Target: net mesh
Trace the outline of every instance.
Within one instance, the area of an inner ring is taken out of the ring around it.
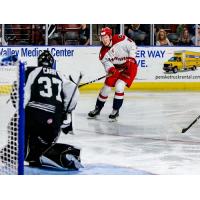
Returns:
[[[0,66],[0,174],[18,174],[18,131],[19,128],[18,124],[19,114],[18,107],[19,97],[18,93],[19,81],[19,66]]]

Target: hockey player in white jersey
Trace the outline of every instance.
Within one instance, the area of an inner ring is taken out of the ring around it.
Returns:
[[[124,35],[118,34],[112,36],[112,29],[105,27],[107,28],[102,28],[100,36],[101,41],[103,45],[100,51],[99,58],[105,69],[107,73],[107,77],[105,80],[103,88],[101,89],[97,99],[95,109],[88,113],[89,118],[94,118],[99,115],[108,97],[109,92],[110,92],[112,87],[116,88],[115,89],[115,93],[113,101],[113,109],[109,117],[111,120],[115,120],[119,115],[119,111],[123,103],[125,86],[130,87],[137,74],[137,65],[135,57],[136,57],[136,47],[135,43],[130,39]]]

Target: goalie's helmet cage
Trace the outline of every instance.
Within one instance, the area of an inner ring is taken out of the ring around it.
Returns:
[[[53,68],[54,66],[54,59],[50,52],[47,50],[45,50],[39,55],[38,60],[38,66],[41,67],[46,67]]]
[[[24,174],[24,131],[25,127],[24,104],[24,83],[25,78],[24,63],[20,63],[13,66],[14,65],[0,66],[0,107],[1,111],[0,116],[0,121],[1,125],[0,130],[0,174],[20,174],[20,175]],[[15,92],[13,92],[14,98],[16,101],[15,108],[12,104],[12,99],[10,99],[10,93],[15,87]]]

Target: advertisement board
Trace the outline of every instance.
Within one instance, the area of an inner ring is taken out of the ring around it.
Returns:
[[[176,88],[176,82],[178,87],[185,87],[185,83],[194,83],[199,84],[200,80],[200,47],[158,47],[154,46],[152,47],[138,47],[136,54],[136,58],[138,65],[138,74],[137,74],[134,87],[144,88],[148,89],[149,85],[156,87],[163,85],[167,86],[166,83],[173,84]],[[81,72],[84,74],[82,82],[87,82],[100,77],[106,74],[103,66],[99,60],[99,56],[100,46],[87,47],[81,46],[23,46],[11,47],[0,47],[0,58],[12,55],[18,55],[19,59],[27,63],[27,66],[37,66],[37,57],[43,50],[48,49],[54,57],[56,61],[56,69],[66,74],[69,74],[76,79]],[[104,80],[100,80],[99,82],[90,86],[95,88],[99,83],[103,83]]]

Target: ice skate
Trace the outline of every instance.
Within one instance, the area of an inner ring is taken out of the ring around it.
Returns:
[[[119,110],[113,110],[111,114],[109,116],[110,121],[112,122],[113,121],[117,121],[117,119],[119,116]]]
[[[94,107],[96,108],[88,113],[88,118],[91,119],[95,119],[100,115],[100,111],[101,111],[98,107]]]

